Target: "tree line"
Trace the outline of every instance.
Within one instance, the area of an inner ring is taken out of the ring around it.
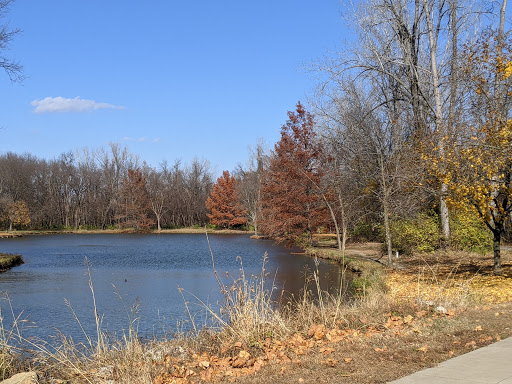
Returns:
[[[194,159],[189,165],[177,161],[172,166],[164,162],[158,170],[150,167],[116,143],[109,146],[95,151],[83,150],[76,153],[65,153],[52,160],[39,159],[29,154],[21,155],[9,153],[0,156],[0,220],[5,228],[63,229],[92,229],[125,228],[146,229],[150,227],[178,227],[208,224],[205,202],[213,185],[211,167],[206,160]]]

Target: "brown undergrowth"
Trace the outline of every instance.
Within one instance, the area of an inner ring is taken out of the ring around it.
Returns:
[[[512,303],[499,293],[501,289],[508,289],[510,254],[504,257],[505,277],[493,281],[492,290],[486,290],[487,285],[475,282],[494,278],[485,272],[485,258],[478,259],[478,255],[451,253],[447,255],[435,254],[413,256],[399,260],[398,269],[384,269],[374,262],[347,258],[348,266],[360,275],[353,288],[359,293],[351,303],[343,303],[340,296],[319,292],[307,292],[298,300],[281,309],[273,305],[270,292],[265,287],[266,272],[264,263],[260,275],[247,277],[241,268],[241,275],[229,284],[224,284],[217,275],[219,286],[224,296],[224,304],[219,311],[204,307],[214,321],[207,327],[196,325],[191,333],[174,335],[171,339],[142,343],[132,329],[126,336],[117,340],[107,339],[98,324],[98,334],[85,345],[76,345],[64,337],[57,347],[34,343],[30,344],[30,360],[19,359],[21,351],[13,347],[12,336],[21,337],[14,328],[10,333],[4,330],[2,348],[4,377],[28,367],[38,372],[40,383],[205,383],[209,382],[230,383],[376,383],[389,381],[512,335]]]

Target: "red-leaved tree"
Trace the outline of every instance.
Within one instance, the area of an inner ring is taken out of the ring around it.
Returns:
[[[132,228],[135,230],[148,230],[155,222],[148,217],[150,210],[150,202],[148,192],[146,188],[146,181],[140,170],[135,170],[129,169],[127,174],[123,179],[121,183],[120,192],[119,211],[117,217],[120,227],[125,228]]]
[[[233,227],[244,225],[247,223],[246,212],[241,205],[239,195],[236,184],[236,179],[230,175],[228,171],[223,171],[223,175],[216,180],[218,181],[214,185],[210,195],[207,199],[206,206],[209,211],[208,217],[211,224],[224,228]]]
[[[271,157],[269,166],[264,174],[261,195],[262,213],[261,230],[275,240],[292,244],[301,238],[310,243],[312,242],[312,234],[319,226],[326,222],[326,210],[318,193],[321,173],[320,167],[321,149],[315,140],[313,116],[298,102],[295,112],[288,111],[289,120],[281,127],[281,139],[276,145]]]

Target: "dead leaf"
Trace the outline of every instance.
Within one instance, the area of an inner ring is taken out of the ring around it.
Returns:
[[[329,358],[322,362],[326,365],[332,367],[336,366],[337,363],[339,363],[335,360],[331,358]]]
[[[251,356],[250,353],[244,350],[241,350],[238,355],[233,360],[231,364],[233,368],[238,368],[247,367],[248,365],[249,360]],[[254,363],[255,362],[251,363],[254,364]]]
[[[325,335],[325,326],[323,325],[319,325],[315,330],[314,336],[315,340],[319,341],[323,339]]]
[[[312,338],[314,335],[316,327],[316,324],[313,324],[308,331],[308,335],[307,336],[308,338]]]
[[[333,353],[335,350],[334,348],[326,347],[322,348],[320,348],[320,353],[324,354],[325,355]]]
[[[427,311],[423,310],[421,311],[419,311],[415,313],[416,317],[419,318],[426,316],[428,313]]]
[[[344,358],[344,361],[347,363],[349,363],[354,359],[350,358]]]
[[[466,349],[467,348],[470,347],[474,347],[476,346],[476,342],[474,341],[472,341],[465,344]]]
[[[417,349],[419,351],[425,353],[428,351],[428,345],[425,345]]]
[[[474,331],[482,331],[482,329],[483,329],[481,325],[480,325],[476,327],[475,327]]]
[[[403,319],[404,324],[405,323],[406,324],[410,323],[413,319],[413,316],[409,315],[407,316]]]
[[[257,361],[256,359],[256,363],[255,361],[253,368],[254,366],[255,371],[258,371],[263,367],[264,363],[262,360],[258,359]]]

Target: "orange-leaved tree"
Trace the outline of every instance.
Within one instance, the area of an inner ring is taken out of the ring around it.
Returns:
[[[292,244],[302,239],[311,244],[313,232],[321,225],[328,221],[328,215],[318,191],[321,174],[320,160],[322,156],[321,148],[315,140],[314,123],[313,116],[298,102],[295,112],[288,111],[288,119],[281,129],[281,139],[276,145],[271,157],[268,169],[264,172],[261,195],[262,213],[261,230],[275,240]]]
[[[121,228],[132,228],[135,230],[146,230],[155,223],[148,216],[150,209],[150,202],[148,192],[146,186],[146,181],[141,171],[137,169],[129,169],[127,174],[123,179],[121,183],[120,192],[119,211],[117,217]]]
[[[247,224],[246,212],[241,206],[236,179],[227,171],[223,171],[222,176],[218,178],[212,189],[211,193],[206,202],[206,206],[209,211],[208,217],[211,224],[224,228],[241,226]]]

